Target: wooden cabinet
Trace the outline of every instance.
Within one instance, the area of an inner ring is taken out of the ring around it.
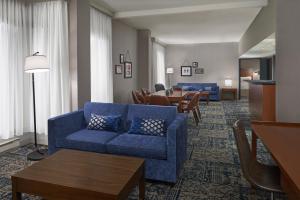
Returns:
[[[237,100],[237,88],[222,88],[221,91],[221,99],[224,100]],[[228,96],[229,94],[229,98]]]
[[[251,118],[252,120],[269,121],[276,121],[276,98],[275,94],[276,90],[276,86],[274,81],[248,81],[250,85],[249,94],[249,103]]]

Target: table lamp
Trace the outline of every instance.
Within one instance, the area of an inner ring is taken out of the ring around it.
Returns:
[[[225,87],[232,87],[232,79],[225,79]]]
[[[174,68],[167,68],[166,72],[168,75],[168,80],[169,88],[171,88],[171,84],[170,75],[174,73]]]
[[[47,155],[47,149],[39,149],[38,147],[37,140],[36,121],[36,114],[35,95],[35,83],[34,74],[36,73],[45,72],[49,71],[49,67],[48,62],[46,56],[42,55],[38,55],[39,53],[40,52],[35,52],[32,56],[26,57],[24,71],[27,73],[31,73],[32,77],[32,85],[33,101],[33,105],[34,125],[34,139],[35,151],[27,155],[27,159],[29,160],[36,161],[40,160],[46,157]]]

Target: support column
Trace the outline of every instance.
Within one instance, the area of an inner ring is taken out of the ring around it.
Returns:
[[[152,50],[151,31],[149,30],[138,30],[138,87],[141,88],[146,88],[151,89],[151,81],[152,67],[151,69],[152,63]]]
[[[299,24],[300,14],[300,0],[277,0],[277,17],[276,24],[277,22],[276,41],[276,65],[275,69],[276,89],[276,94],[277,120],[287,122],[300,122],[300,78],[299,80],[300,72],[300,42],[299,38],[300,34],[300,28]]]
[[[71,88],[72,110],[76,110],[83,107],[83,106],[86,101],[90,101],[91,97],[91,91],[90,58],[90,8],[89,1],[85,0],[69,0],[69,48],[70,66]]]

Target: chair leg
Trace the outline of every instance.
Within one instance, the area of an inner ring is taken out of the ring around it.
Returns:
[[[197,127],[199,122],[199,121],[198,117],[197,112],[194,108],[193,111],[192,111],[196,125]]]
[[[274,200],[274,194],[275,193],[271,192],[271,200]]]
[[[199,119],[200,122],[202,118],[199,106],[198,105],[196,109]]]

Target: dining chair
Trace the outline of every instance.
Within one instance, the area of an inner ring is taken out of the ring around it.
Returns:
[[[274,196],[274,192],[282,193],[283,191],[280,184],[280,171],[279,167],[266,165],[259,162],[252,156],[250,147],[245,130],[243,123],[239,120],[234,123],[233,128],[237,147],[239,155],[242,172],[247,181],[251,184],[252,187],[257,188],[271,192],[271,199],[273,200]]]
[[[199,105],[200,93],[198,92],[191,94],[192,95],[191,100],[186,103],[183,103],[182,108],[184,113],[185,112],[189,113],[192,112],[193,114],[194,120],[197,126],[198,126],[199,121],[200,123],[201,116],[199,108]]]
[[[155,84],[155,91],[157,92],[163,90],[165,90],[165,86],[162,84]]]
[[[140,93],[142,92],[136,91],[135,92],[138,99],[142,104],[146,104],[146,98]]]
[[[149,90],[144,88],[142,88],[141,91],[142,95],[145,97],[151,94]]]
[[[167,106],[171,106],[171,104],[168,98],[169,97],[156,95],[151,95],[149,98],[149,104],[152,105],[158,105]]]
[[[173,87],[173,91],[183,91],[181,87],[175,86]]]
[[[132,96],[134,104],[142,104],[144,103],[140,100],[139,99],[137,95],[136,91],[132,91]]]

